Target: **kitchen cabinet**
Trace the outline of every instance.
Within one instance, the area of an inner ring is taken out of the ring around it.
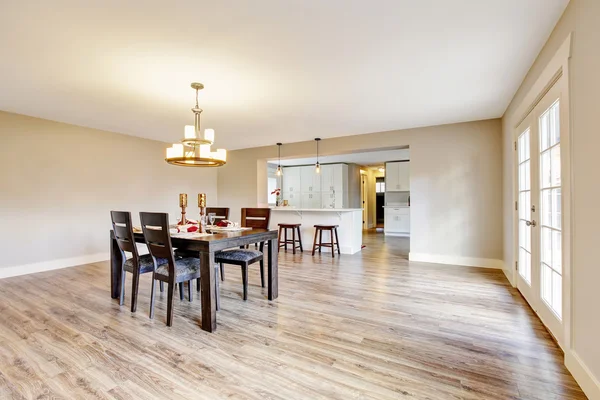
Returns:
[[[321,179],[320,175],[315,172],[315,166],[303,166],[299,167],[300,173],[300,188],[302,193],[321,193]]]
[[[320,209],[321,207],[321,194],[320,192],[318,193],[302,193],[302,208],[316,209]]]
[[[410,191],[410,161],[404,162],[394,162],[386,163],[385,172],[385,190],[389,192],[396,191]]]
[[[384,233],[387,235],[406,236],[410,235],[410,207],[389,207],[389,206],[385,208]]]
[[[317,174],[313,165],[305,166],[283,167],[283,173],[282,196],[283,200],[288,200],[288,205],[300,208],[343,208],[347,207],[348,201],[348,165],[344,164],[328,164],[321,166],[321,173]]]

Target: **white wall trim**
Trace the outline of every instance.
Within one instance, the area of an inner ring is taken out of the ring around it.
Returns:
[[[82,265],[96,262],[105,261],[109,258],[107,252],[100,253],[60,259],[21,265],[0,268],[0,279],[29,274],[53,270]]]
[[[571,373],[584,392],[590,400],[600,400],[600,383],[593,375],[574,350],[565,353],[565,364],[567,368]]]
[[[409,261],[431,263],[465,266],[498,269],[503,269],[505,263],[501,260],[497,259],[478,258],[457,256],[441,255],[420,253],[409,252]]]

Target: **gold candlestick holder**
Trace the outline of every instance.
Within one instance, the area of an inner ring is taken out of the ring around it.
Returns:
[[[202,193],[201,193],[199,194],[198,195],[198,205],[200,214],[199,225],[199,232],[202,233],[206,233],[206,228],[205,230],[206,222],[206,194]]]
[[[183,193],[182,192],[179,196],[179,205],[181,209],[181,218],[179,222],[178,221],[178,225],[185,225],[189,222],[186,218],[187,198],[187,194]]]

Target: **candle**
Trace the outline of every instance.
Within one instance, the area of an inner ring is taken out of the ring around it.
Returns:
[[[179,196],[179,203],[180,207],[187,207],[187,194],[183,193],[182,192]]]
[[[201,193],[199,194],[198,195],[198,207],[202,208],[206,207],[206,194],[202,193]]]

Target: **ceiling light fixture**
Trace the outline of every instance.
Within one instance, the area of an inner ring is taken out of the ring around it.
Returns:
[[[200,117],[203,110],[198,106],[198,91],[204,88],[203,83],[192,83],[191,87],[196,90],[196,102],[195,107],[191,109],[194,114],[194,125],[186,125],[184,131],[184,139],[179,143],[174,144],[166,150],[166,162],[173,165],[195,167],[219,167],[226,163],[226,149],[217,149],[215,152],[211,151],[211,147],[214,142],[214,129],[206,129],[201,133],[201,124]]]
[[[316,141],[317,145],[317,159],[315,167],[315,173],[320,174],[320,170],[319,155],[319,143],[321,140],[321,138],[315,138],[314,140]]]
[[[282,174],[281,159],[281,149],[282,143],[277,143],[278,149],[278,158],[279,160],[277,169],[276,174],[278,176],[282,176],[283,172]]]

